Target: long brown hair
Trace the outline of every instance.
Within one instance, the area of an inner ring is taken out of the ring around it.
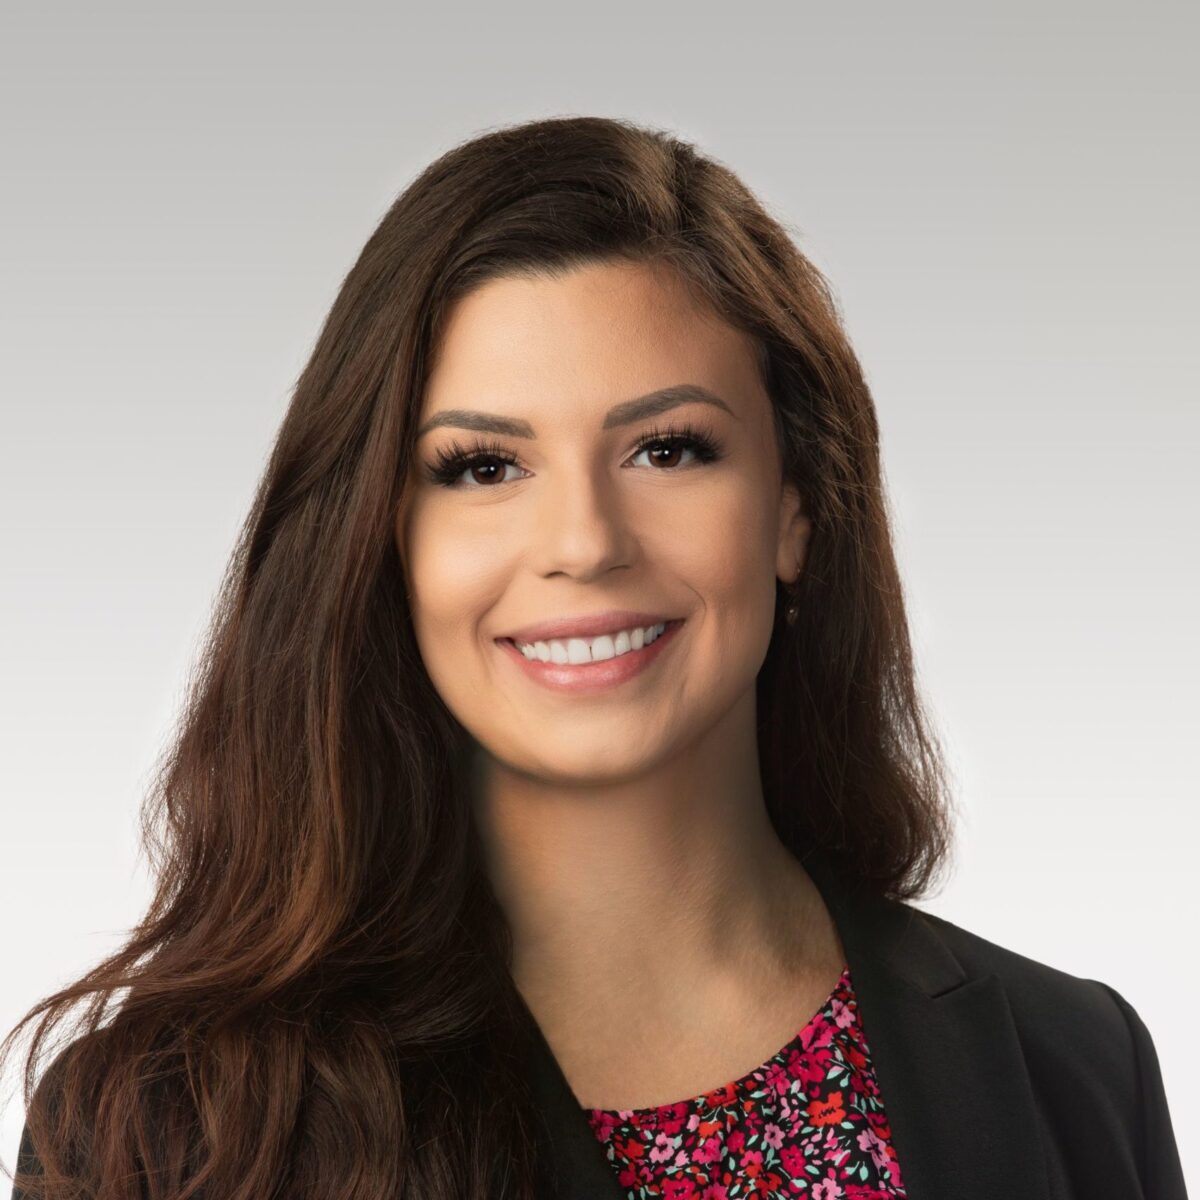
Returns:
[[[142,832],[158,882],[152,904],[123,947],[74,983],[38,1002],[0,1044],[1,1066],[22,1028],[41,1015],[24,1069],[25,1139],[43,1174],[17,1176],[29,1197],[393,1200],[533,1195],[534,1110],[521,1066],[531,1030],[510,975],[510,934],[483,868],[464,771],[469,739],[430,683],[415,643],[392,523],[403,497],[429,356],[448,306],[486,279],[517,272],[561,272],[596,260],[664,261],[721,316],[756,339],[788,476],[798,485],[814,529],[795,596],[778,591],[775,630],[757,684],[761,773],[769,811],[780,837],[798,855],[815,846],[864,888],[902,900],[923,895],[951,847],[947,772],[919,700],[882,476],[876,411],[828,282],[732,171],[670,134],[617,119],[571,116],[490,129],[439,157],[394,201],[344,280],[300,378],[228,567],[175,737],[159,763],[142,811]],[[49,1035],[78,1001],[88,1001],[79,1033],[44,1055]],[[794,597],[800,617],[789,625],[783,607]],[[53,1058],[35,1091],[39,1059]]]

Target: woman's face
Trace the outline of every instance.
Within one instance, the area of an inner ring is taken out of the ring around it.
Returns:
[[[551,782],[583,784],[629,780],[698,744],[736,704],[748,703],[771,636],[776,579],[796,579],[809,528],[794,487],[783,485],[771,409],[749,338],[696,305],[678,279],[663,266],[592,264],[559,279],[506,278],[487,282],[462,299],[449,315],[419,413],[415,458],[396,525],[418,645],[430,677],[450,710],[488,753],[511,769]],[[666,623],[653,642],[644,629]]]

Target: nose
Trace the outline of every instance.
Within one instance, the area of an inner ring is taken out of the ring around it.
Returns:
[[[615,481],[596,471],[575,470],[563,472],[547,490],[538,513],[531,557],[540,574],[564,574],[585,581],[600,577],[613,568],[629,564],[635,558],[637,539],[621,491]]]

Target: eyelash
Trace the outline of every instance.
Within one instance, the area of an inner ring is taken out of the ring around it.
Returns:
[[[520,465],[498,442],[480,442],[468,448],[455,441],[447,448],[439,448],[433,463],[427,467],[429,478],[435,483],[449,488],[462,487],[459,481],[466,470],[485,463],[497,463],[514,466]],[[717,461],[723,456],[716,438],[710,429],[702,426],[685,424],[654,428],[639,441],[633,454],[661,446],[679,447],[692,450],[696,457],[696,466]],[[497,486],[493,484],[471,485],[480,488]],[[680,470],[678,466],[665,470]]]

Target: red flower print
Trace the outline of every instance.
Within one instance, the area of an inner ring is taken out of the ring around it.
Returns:
[[[905,1193],[888,1122],[847,968],[822,1008],[785,1046],[754,1070],[710,1093],[654,1108],[631,1110],[587,1110],[591,1127],[603,1145],[627,1200],[856,1200],[904,1200]]]
[[[638,1160],[647,1153],[647,1148],[639,1138],[619,1138],[617,1142],[618,1151],[622,1156],[634,1161]]]
[[[842,1091],[835,1091],[830,1093],[828,1097],[811,1102],[807,1107],[810,1123],[817,1126],[840,1124],[845,1118],[845,1111],[842,1106],[843,1096]]]
[[[735,1084],[728,1084],[705,1094],[702,1098],[706,1108],[715,1108],[729,1103],[736,1098]]]
[[[761,1153],[755,1150],[748,1150],[741,1158],[741,1167],[743,1174],[752,1180],[761,1174],[762,1169],[763,1157]]]
[[[693,1180],[685,1178],[669,1179],[664,1182],[661,1194],[664,1200],[696,1200],[699,1194],[696,1184]]]

